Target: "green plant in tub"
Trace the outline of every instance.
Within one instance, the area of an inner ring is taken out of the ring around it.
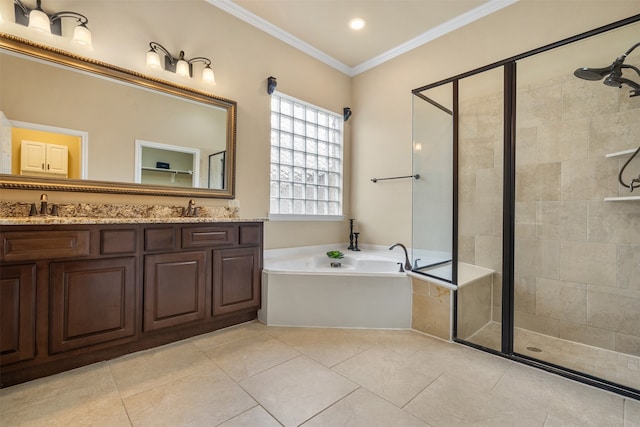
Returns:
[[[344,258],[344,254],[340,251],[334,250],[330,251],[329,251],[326,253],[329,258],[337,260]]]

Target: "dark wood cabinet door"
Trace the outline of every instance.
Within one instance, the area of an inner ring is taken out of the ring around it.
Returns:
[[[52,354],[129,337],[135,335],[135,257],[99,260],[87,260],[50,263],[50,309],[49,350]]]
[[[35,322],[36,268],[35,263],[26,265],[4,266],[0,272],[0,364],[5,365],[35,358]]]
[[[251,308],[258,308],[260,304],[260,276],[261,272],[260,249],[255,247],[234,249],[213,250],[213,292],[212,311],[214,316]]]
[[[144,277],[144,315],[143,326],[145,332],[172,326],[205,318],[206,312],[206,266],[206,251],[195,251],[193,252],[180,252],[145,256]]]

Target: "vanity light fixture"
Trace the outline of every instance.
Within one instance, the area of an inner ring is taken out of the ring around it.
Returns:
[[[210,66],[211,60],[204,57],[197,57],[190,59],[185,59],[184,55],[184,51],[180,51],[178,58],[172,56],[167,49],[158,43],[154,42],[150,42],[150,49],[147,53],[146,58],[146,66],[153,69],[163,69],[175,73],[183,77],[193,77],[193,64],[200,61],[206,65],[202,72],[202,78],[204,82],[216,85],[214,72]],[[164,55],[164,65],[160,59],[159,51]]]
[[[352,111],[350,107],[344,107],[343,110],[343,115],[345,123],[347,121],[348,121],[352,114]]]
[[[63,11],[51,14],[44,12],[41,6],[41,0],[37,0],[35,9],[28,8],[21,0],[14,0],[15,20],[16,23],[47,34],[62,35],[62,31],[61,18],[73,18],[78,22],[78,26],[74,30],[72,41],[80,45],[92,48],[92,40],[90,31],[87,27],[88,19],[83,15],[76,12],[68,11]]]
[[[270,95],[274,92],[277,86],[277,81],[276,77],[270,76],[267,80],[267,93]]]

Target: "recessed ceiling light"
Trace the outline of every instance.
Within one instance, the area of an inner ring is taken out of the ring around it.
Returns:
[[[354,18],[349,21],[349,27],[354,30],[360,30],[365,27],[366,22],[364,19],[360,18]]]

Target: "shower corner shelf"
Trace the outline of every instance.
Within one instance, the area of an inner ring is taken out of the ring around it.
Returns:
[[[633,154],[636,150],[637,149],[628,149],[630,150],[626,150],[608,154],[605,155],[605,158],[610,158],[624,156]]]
[[[636,196],[630,196],[612,197],[608,197],[604,198],[604,201],[607,202],[629,201],[640,201],[640,195]]]

